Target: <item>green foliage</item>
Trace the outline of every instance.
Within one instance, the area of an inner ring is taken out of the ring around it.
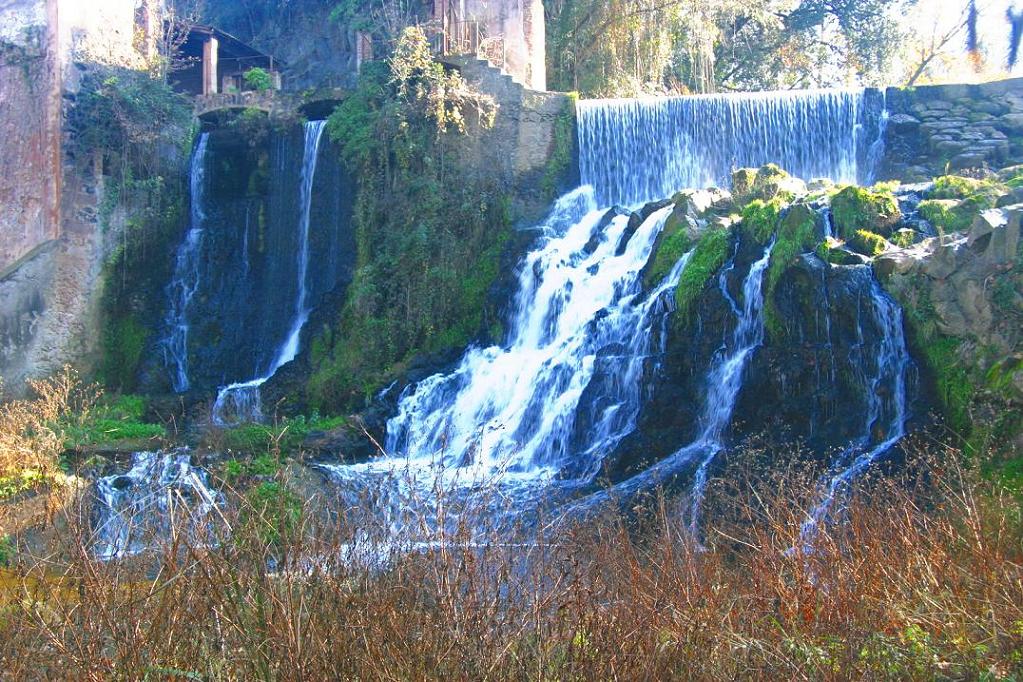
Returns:
[[[271,74],[266,70],[260,67],[254,67],[247,70],[243,73],[243,79],[246,85],[250,90],[261,91],[267,91],[273,88],[273,83]]]
[[[885,238],[871,231],[861,229],[857,230],[847,237],[847,244],[852,250],[869,257],[875,257],[883,253],[888,248],[888,243]]]
[[[8,500],[24,492],[36,489],[50,481],[50,477],[46,474],[36,469],[25,469],[14,475],[0,477],[0,501]]]
[[[0,536],[0,567],[9,567],[16,554],[16,546],[12,537],[7,534]]]
[[[831,199],[831,206],[834,223],[840,236],[847,241],[852,240],[857,231],[864,230],[884,235],[889,234],[901,218],[901,213],[894,197],[889,191],[878,191],[856,186],[848,186],[837,192]]]
[[[681,327],[688,323],[696,304],[708,281],[721,267],[727,259],[730,240],[729,230],[715,229],[706,232],[701,236],[689,261],[684,268],[675,292],[676,315],[675,324]]]
[[[781,335],[783,324],[774,300],[775,291],[783,274],[799,255],[813,251],[817,243],[817,212],[805,204],[796,204],[790,208],[778,226],[777,235],[764,281],[765,325],[768,332],[775,339]]]
[[[756,198],[742,209],[741,233],[761,245],[766,245],[775,232],[784,203],[779,197],[766,202]]]
[[[841,85],[850,73],[868,81],[881,82],[901,43],[892,0],[859,0],[855,2],[780,2],[776,0],[699,0],[683,3],[651,3],[640,0],[550,0],[544,4],[547,17],[547,57],[549,85],[556,90],[579,90],[587,96],[626,96],[644,92],[705,92]]]
[[[245,495],[245,504],[241,509],[240,520],[242,526],[250,531],[264,545],[278,545],[284,537],[294,533],[301,518],[302,510],[302,500],[283,484],[275,481],[262,482]],[[247,537],[248,533],[242,533],[243,537]]]
[[[406,31],[389,65],[366,65],[357,90],[328,118],[327,131],[360,178],[355,214],[358,255],[356,273],[337,321],[313,340],[318,355],[307,391],[311,404],[331,410],[358,404],[415,356],[464,346],[487,326],[486,295],[498,275],[500,259],[510,235],[510,203],[504,192],[487,179],[464,173],[457,161],[456,148],[471,119],[484,129],[493,125],[493,101],[472,92],[456,73],[448,74],[432,60],[420,29]]]

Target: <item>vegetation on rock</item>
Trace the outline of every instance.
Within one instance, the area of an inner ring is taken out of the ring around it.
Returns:
[[[855,186],[846,186],[831,197],[831,206],[834,223],[839,235],[847,241],[854,239],[856,232],[862,230],[874,232],[882,236],[889,235],[902,217],[897,203],[891,192],[883,189],[876,190]]]
[[[448,73],[432,58],[423,32],[415,28],[405,31],[389,63],[365,67],[358,90],[338,107],[328,122],[328,132],[360,179],[356,207],[357,270],[336,324],[316,331],[312,355],[314,371],[309,384],[310,403],[328,410],[361,402],[416,356],[461,348],[493,321],[494,313],[486,311],[487,292],[498,275],[499,262],[510,233],[509,201],[503,189],[486,178],[466,175],[459,166],[457,151],[460,135],[471,128],[481,135],[492,123],[496,112],[492,100],[470,90],[457,73]]]
[[[675,325],[681,327],[688,323],[695,310],[696,304],[711,278],[727,260],[731,238],[730,231],[723,229],[710,229],[700,235],[692,255],[682,272],[675,293]]]
[[[818,240],[818,213],[805,203],[798,203],[789,207],[777,228],[777,235],[764,281],[764,314],[765,326],[771,337],[778,338],[781,334],[784,324],[775,302],[775,293],[784,273],[801,254],[813,252]]]

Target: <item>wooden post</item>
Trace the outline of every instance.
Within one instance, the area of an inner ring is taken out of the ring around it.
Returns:
[[[218,39],[211,34],[204,43],[203,50],[203,95],[214,94],[218,93]]]

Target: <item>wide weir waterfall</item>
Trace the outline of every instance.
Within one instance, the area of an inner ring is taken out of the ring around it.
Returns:
[[[827,178],[836,182],[869,183],[872,179],[871,162],[877,163],[877,141],[883,139],[884,103],[860,90],[810,91],[607,100],[583,100],[578,103],[579,163],[582,182],[595,188],[599,205],[629,205],[669,197],[680,189],[727,185],[733,169],[773,163],[802,179]]]

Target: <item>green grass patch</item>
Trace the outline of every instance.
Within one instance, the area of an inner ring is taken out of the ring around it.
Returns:
[[[781,199],[775,198],[768,201],[754,199],[742,209],[742,220],[740,228],[741,233],[761,245],[765,245],[769,242],[777,227],[781,213],[785,204]]]
[[[301,415],[291,418],[285,418],[275,424],[244,424],[223,430],[219,435],[219,446],[227,451],[255,455],[263,455],[270,453],[283,456],[299,452],[303,442],[309,434],[318,431],[326,431],[347,425],[347,420],[343,417],[321,417],[315,414],[308,418]],[[261,473],[247,468],[244,473],[255,475]],[[274,472],[264,472],[264,476]]]
[[[111,444],[127,441],[157,440],[167,437],[167,432],[163,425],[144,422],[144,417],[146,406],[144,398],[133,395],[122,395],[103,400],[84,415],[74,416],[61,425],[66,447],[70,449]]]

